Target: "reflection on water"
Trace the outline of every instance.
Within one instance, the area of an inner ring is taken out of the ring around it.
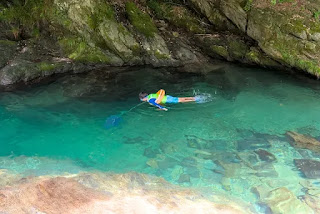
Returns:
[[[64,172],[74,173],[83,169],[120,172],[136,171],[160,176],[171,182],[184,186],[197,187],[238,197],[246,201],[256,204],[259,212],[266,212],[263,205],[275,202],[272,194],[287,194],[295,198],[290,206],[300,206],[301,201],[296,196],[310,196],[307,191],[320,188],[320,161],[317,146],[320,134],[320,83],[311,80],[307,82],[269,71],[227,65],[219,71],[205,75],[197,75],[173,73],[169,70],[145,68],[123,73],[111,78],[102,71],[85,75],[65,77],[48,86],[35,88],[24,92],[6,93],[0,94],[0,167],[26,174],[52,174]],[[154,92],[163,87],[168,94],[175,96],[191,96],[194,92],[209,93],[214,98],[211,102],[200,104],[183,104],[171,105],[168,112],[160,111],[146,104],[129,111],[133,107],[139,103],[138,96],[140,91]],[[111,129],[105,129],[105,120],[111,115],[121,115],[121,124]],[[312,148],[304,146],[311,142],[316,145]],[[285,134],[290,130],[293,134]]]

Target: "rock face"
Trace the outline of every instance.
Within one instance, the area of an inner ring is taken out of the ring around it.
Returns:
[[[206,199],[197,192],[173,186],[166,182],[162,179],[136,173],[122,174],[80,173],[82,174],[65,177],[30,178],[21,180],[14,184],[14,186],[0,187],[0,212],[5,213],[104,213],[194,213],[231,214],[252,213],[248,208],[237,205],[231,202],[227,205],[214,203]]]
[[[135,65],[170,66],[180,66],[188,64],[200,64],[207,61],[211,58],[217,58],[249,64],[275,68],[292,68],[308,72],[316,77],[320,77],[320,57],[318,49],[320,48],[320,21],[317,14],[320,9],[320,4],[319,0],[312,1],[294,2],[273,3],[267,0],[246,1],[242,0],[227,0],[223,1],[207,0],[201,0],[175,1],[179,4],[173,4],[165,0],[130,1],[56,0],[31,0],[21,5],[4,4],[4,9],[0,16],[0,26],[2,30],[0,34],[0,53],[7,53],[0,55],[0,67],[11,66],[10,71],[18,75],[8,75],[8,68],[3,68],[0,72],[1,85],[9,85],[21,82],[26,82],[61,72],[74,71],[74,66],[83,70],[92,69],[92,65],[116,66]],[[55,57],[64,62],[68,61],[72,66],[54,69],[55,65],[41,67],[51,70],[44,72],[36,66],[27,73],[16,68],[20,66],[16,59],[28,61],[29,64],[42,62],[53,64]],[[28,55],[20,53],[24,48],[37,50],[48,48],[40,55],[32,52]],[[7,40],[14,40],[19,41],[20,50],[16,50],[17,44]],[[44,37],[48,42],[43,44]]]

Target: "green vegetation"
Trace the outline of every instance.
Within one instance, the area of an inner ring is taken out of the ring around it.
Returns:
[[[247,0],[245,6],[244,5],[244,9],[246,12],[250,11],[252,6],[253,0]]]
[[[148,2],[148,6],[155,12],[156,16],[160,19],[164,19],[171,23],[173,25],[177,27],[182,28],[190,32],[195,33],[205,33],[206,31],[202,26],[201,28],[201,24],[197,17],[184,7],[175,5],[168,3],[163,3],[156,0],[149,0]]]
[[[105,2],[101,2],[99,1],[93,11],[90,10],[92,9],[87,8],[88,11],[87,11],[89,15],[88,16],[88,24],[91,29],[96,30],[101,23],[106,20],[111,20],[115,21],[115,12],[112,6],[111,6]]]
[[[82,62],[103,63],[107,63],[110,61],[108,57],[100,50],[96,48],[94,48],[90,46],[84,41],[80,38],[75,38],[70,37],[72,38],[65,38],[59,41],[60,44],[64,51],[68,56],[70,58],[74,60]]]
[[[131,23],[139,32],[143,34],[147,37],[154,37],[154,33],[155,35],[158,31],[157,27],[154,24],[150,16],[146,13],[140,10],[135,3],[130,1],[126,3],[126,11],[129,19]]]
[[[53,0],[12,0],[11,4],[7,3],[6,6],[3,5],[0,11],[0,20],[10,25],[12,33],[17,40],[21,36],[22,32],[26,32],[29,36],[33,35],[35,36],[39,35],[43,22],[44,23],[48,13],[52,12],[52,6]]]
[[[314,13],[314,17],[315,19],[319,19],[320,17],[320,10],[319,10],[315,12]]]
[[[57,65],[50,63],[44,62],[39,63],[37,64],[38,68],[42,71],[50,71],[56,68],[57,66]]]
[[[17,43],[13,41],[7,40],[0,40],[0,45],[14,46],[18,44]]]
[[[291,2],[295,1],[293,0],[271,0],[271,2],[274,6],[275,5],[278,3]]]
[[[222,57],[227,59],[228,57],[229,59],[229,54],[227,48],[222,46],[216,45],[212,45],[211,48],[213,52],[220,56],[222,56]]]

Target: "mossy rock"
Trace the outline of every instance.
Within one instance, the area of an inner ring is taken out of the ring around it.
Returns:
[[[101,63],[110,63],[110,59],[100,50],[96,48],[89,46],[86,42],[79,38],[64,38],[59,41],[60,44],[65,53],[69,58],[80,62]]]
[[[206,32],[206,29],[202,27],[201,22],[200,22],[198,17],[197,17],[186,8],[182,6],[172,5],[173,4],[164,3],[154,0],[149,0],[148,2],[148,6],[155,12],[156,16],[160,19],[164,19],[166,20],[173,25],[179,28],[182,28],[188,31],[188,32],[201,34]]]
[[[126,3],[126,11],[130,22],[137,30],[137,31],[141,33],[147,37],[154,37],[155,34],[158,33],[158,29],[157,28],[154,24],[150,16],[146,13],[140,10],[135,3],[130,1]]]

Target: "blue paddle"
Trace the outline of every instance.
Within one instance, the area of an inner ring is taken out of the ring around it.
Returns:
[[[121,114],[117,115],[112,115],[107,118],[105,122],[104,127],[107,129],[111,129],[111,128],[119,126],[123,120],[122,117],[125,114],[131,111],[141,105],[145,103],[139,103],[139,104],[133,107],[127,111],[121,112]]]

